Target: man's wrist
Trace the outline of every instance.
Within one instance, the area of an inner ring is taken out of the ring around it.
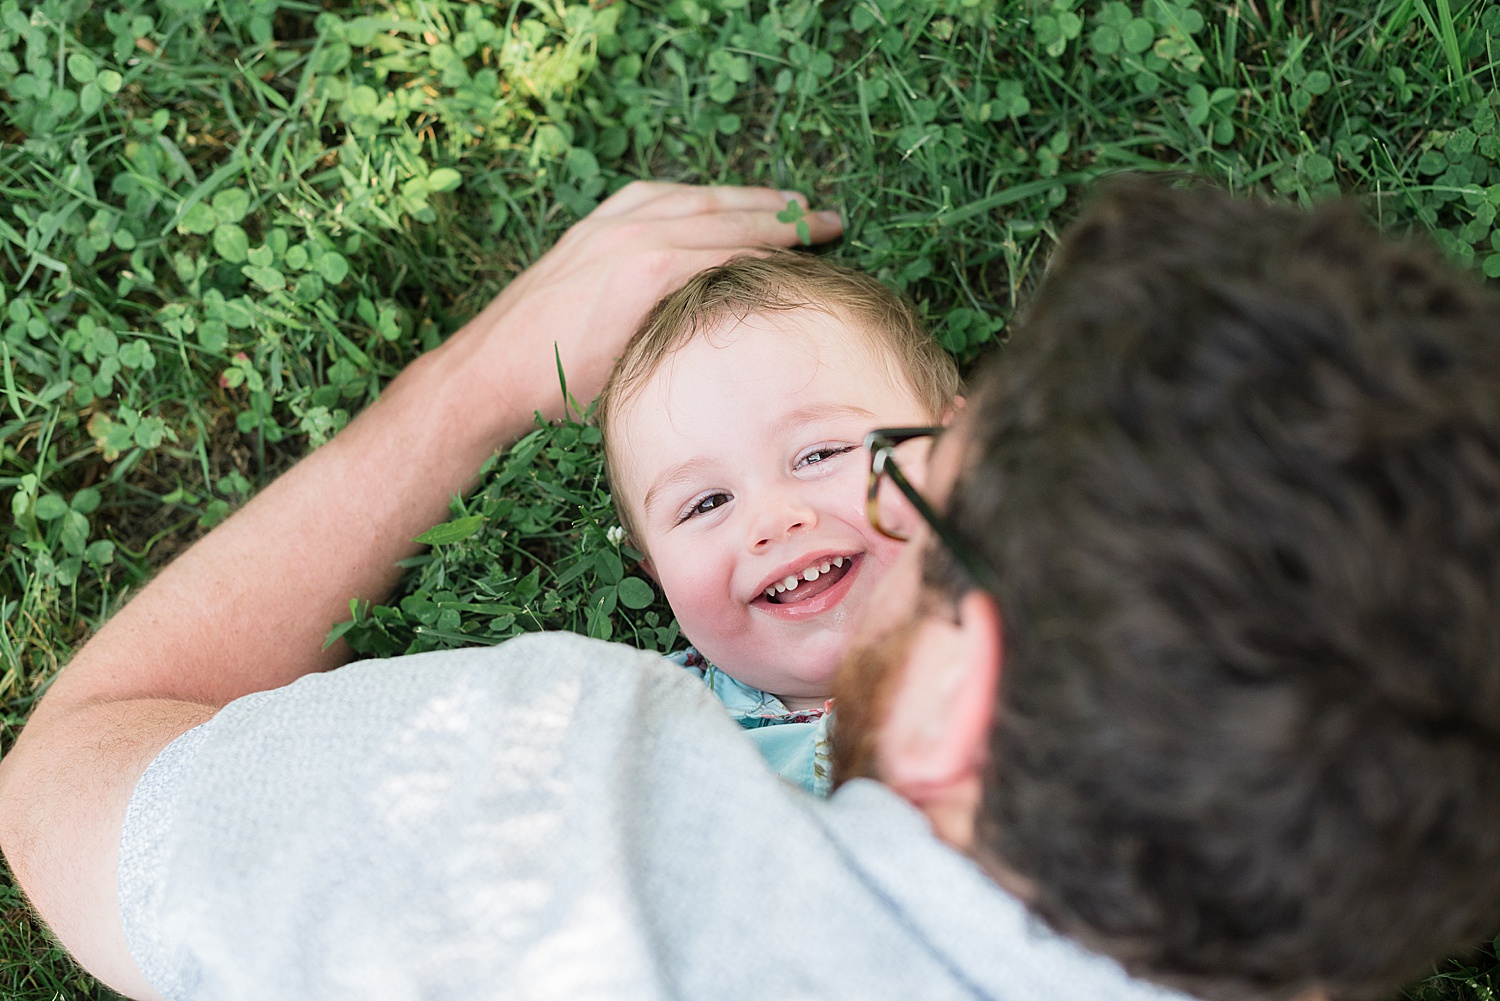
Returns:
[[[494,304],[487,309],[433,352],[433,364],[442,370],[441,380],[452,387],[448,395],[467,419],[498,448],[528,431],[538,410],[551,420],[564,417],[564,392],[558,369],[557,343],[546,334],[556,318],[549,321],[546,308],[528,308],[527,302]],[[591,400],[598,387],[575,381],[563,358],[569,392],[584,406]]]
[[[473,321],[437,348],[418,359],[408,370],[434,413],[441,414],[442,434],[471,439],[471,447],[491,451],[506,447],[531,427],[534,412],[557,395],[556,391],[544,401],[543,387],[556,385],[555,375],[544,382],[535,375],[536,363],[521,350],[516,326],[509,312],[486,318],[483,327]]]

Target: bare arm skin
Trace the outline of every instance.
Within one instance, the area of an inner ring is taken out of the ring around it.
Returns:
[[[102,980],[131,997],[156,998],[128,953],[118,912],[118,842],[126,807],[139,776],[160,749],[240,695],[284,685],[308,673],[337,667],[348,655],[341,645],[322,650],[327,629],[345,615],[350,597],[380,599],[398,580],[396,562],[417,549],[410,540],[444,517],[449,499],[471,486],[482,460],[530,428],[533,411],[562,416],[553,350],[556,343],[574,396],[587,400],[598,391],[631,330],[655,300],[696,272],[753,246],[795,244],[795,226],[774,219],[788,197],[771,189],[699,188],[637,182],[603,203],[444,345],[414,361],[360,417],[173,562],[83,647],[40,702],[12,752],[0,764],[0,847],[35,907],[79,961]],[[806,216],[815,242],[838,235],[837,218]]]

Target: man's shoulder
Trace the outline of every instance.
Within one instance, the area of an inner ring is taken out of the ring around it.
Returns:
[[[462,667],[473,666],[491,669],[543,663],[585,670],[599,666],[613,666],[632,663],[647,671],[659,666],[665,670],[672,667],[661,654],[643,650],[620,643],[595,639],[571,632],[554,631],[527,633],[491,646],[472,646],[400,656],[380,661],[359,661],[346,667],[373,664],[451,664]]]
[[[413,760],[436,747],[448,748],[445,760],[482,760],[542,750],[576,761],[604,759],[652,736],[667,736],[716,743],[735,730],[702,685],[657,654],[567,633],[528,634],[492,647],[472,647],[356,662],[326,673],[306,676],[283,688],[252,694],[229,704],[204,726],[202,771],[223,773],[247,766],[276,775],[278,783],[341,783],[357,775],[378,784],[380,767]]]
[[[556,918],[547,901],[565,897],[574,876],[595,887],[619,877],[608,865],[620,843],[610,821],[642,802],[678,795],[685,749],[708,743],[738,750],[736,731],[701,685],[656,655],[571,635],[531,635],[499,645],[360,662],[237,701],[162,752],[138,786],[121,839],[121,906],[133,953],[155,983],[191,985],[210,973],[201,959],[231,951],[247,970],[276,970],[284,990],[266,996],[325,996],[298,987],[325,967],[300,967],[295,959],[331,927],[343,930],[326,948],[350,961],[340,968],[384,971],[394,984],[428,969],[441,946],[460,940],[518,962]],[[651,977],[637,930],[621,926],[592,940],[628,982]],[[466,968],[443,973],[439,982],[468,983]],[[496,936],[493,921],[524,933]],[[471,985],[443,996],[476,996]],[[371,992],[384,993],[371,971]]]
[[[322,697],[348,692],[399,690],[408,697],[454,685],[481,685],[516,693],[531,689],[548,689],[575,681],[608,686],[669,685],[690,680],[681,678],[682,672],[659,654],[565,632],[528,633],[493,646],[474,646],[355,662],[324,674],[306,676],[281,691],[299,694],[299,688]],[[682,683],[685,692],[694,686]]]

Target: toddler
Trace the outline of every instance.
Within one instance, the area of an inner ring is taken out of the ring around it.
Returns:
[[[643,569],[660,585],[692,647],[678,659],[698,673],[755,741],[773,768],[818,795],[827,792],[826,744],[830,689],[860,610],[901,545],[872,529],[864,511],[869,462],[861,441],[874,428],[937,424],[949,419],[960,383],[953,361],[928,337],[911,307],[877,280],[794,251],[742,258],[704,272],[658,303],[629,342],[595,408],[618,516],[632,544],[644,554]]]

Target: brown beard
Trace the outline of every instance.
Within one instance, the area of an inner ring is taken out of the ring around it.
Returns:
[[[833,789],[854,778],[880,779],[878,759],[881,733],[890,711],[890,702],[903,674],[909,648],[920,624],[920,617],[913,616],[894,629],[869,637],[859,636],[844,658],[834,684],[835,713],[830,740]]]

